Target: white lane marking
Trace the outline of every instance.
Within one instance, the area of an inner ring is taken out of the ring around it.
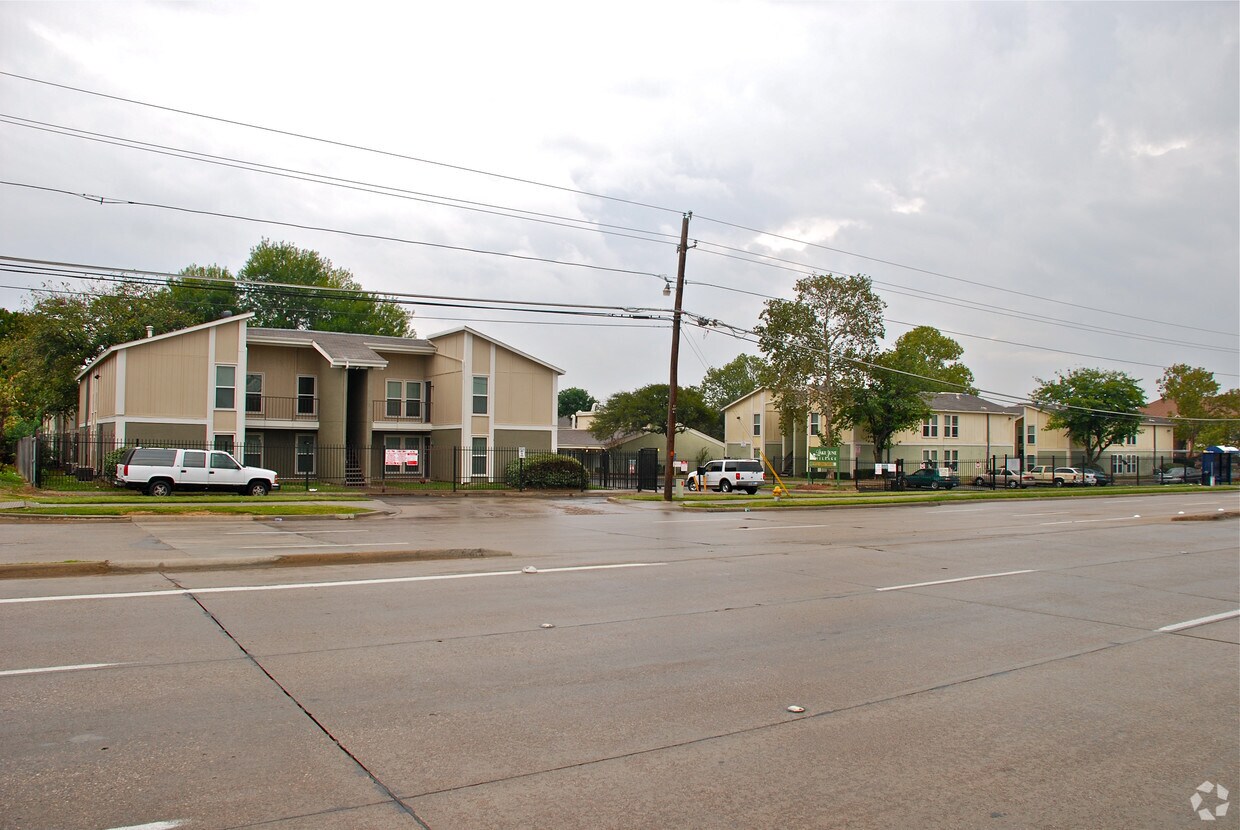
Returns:
[[[313,530],[308,529],[304,530],[279,530],[247,531],[229,532],[222,535],[283,535],[312,533],[316,534],[333,533],[348,533],[357,534],[371,532],[368,530]]]
[[[270,550],[316,548],[333,547],[352,547],[381,546],[385,547],[394,544],[389,542],[381,543],[355,543],[351,544],[317,543],[312,542],[298,543],[295,542],[290,544],[271,544],[252,546],[239,546],[236,550]]]
[[[1000,577],[1037,572],[1035,568],[1015,571],[988,574],[943,580],[876,588],[875,590],[880,592],[939,585]]]
[[[112,599],[181,596],[192,594],[234,593],[302,589],[348,587],[462,579],[499,576],[524,575],[522,570],[506,571],[465,573],[339,581],[246,586],[240,586],[99,594],[24,597],[0,599],[0,605],[99,599]],[[666,565],[662,562],[650,562],[538,569],[538,574],[648,567]]]
[[[745,527],[737,528],[741,530],[765,532],[779,530],[808,529],[830,527],[829,525],[814,524],[816,525],[784,526],[754,527]]]
[[[936,511],[936,514],[953,513],[976,512],[986,509],[991,509],[989,508],[968,508],[946,509],[940,509]]]
[[[678,524],[718,522],[727,521],[737,521],[739,517],[732,515],[727,516],[707,518],[703,519],[684,519],[662,520],[656,520],[651,523],[674,523]]]
[[[1160,632],[1174,632],[1232,618],[1240,617],[1240,609],[1195,619],[1162,627],[1157,630]]]
[[[31,675],[36,674],[85,670],[121,665],[126,665],[119,663],[98,663],[94,664],[86,664],[9,670],[0,671],[0,677],[8,676]]]
[[[1131,516],[1118,517],[1103,519],[1077,520],[1063,521],[1044,523],[1040,523],[1040,526],[1062,525],[1066,524],[1106,522],[1117,521],[1122,521],[1141,518],[1139,514]]]
[[[171,821],[160,821],[142,824],[111,828],[108,830],[173,830],[183,825],[185,821],[179,820],[173,820]]]
[[[1068,514],[1068,511],[1060,511],[1056,512],[1050,512],[1027,514],[1011,514],[1012,517],[1038,517],[1058,515],[1064,515]]]
[[[1219,501],[1213,501],[1209,502],[1198,502],[1186,503],[1182,506],[1198,506],[1207,505],[1211,506],[1219,504],[1224,503]]]

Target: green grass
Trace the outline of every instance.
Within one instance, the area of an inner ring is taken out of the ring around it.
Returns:
[[[0,510],[0,516],[123,516],[146,515],[236,515],[291,516],[360,514],[370,512],[364,508],[344,506],[313,504],[208,504],[188,502],[171,503],[164,501],[145,504],[108,505],[98,504],[29,507]]]

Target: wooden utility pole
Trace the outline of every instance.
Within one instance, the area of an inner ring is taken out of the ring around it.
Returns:
[[[673,327],[669,375],[669,398],[667,422],[667,434],[664,491],[663,497],[666,502],[672,501],[675,453],[676,413],[678,373],[678,359],[685,271],[688,242],[688,228],[692,212],[683,215],[681,235],[678,250],[678,263],[673,316]]]

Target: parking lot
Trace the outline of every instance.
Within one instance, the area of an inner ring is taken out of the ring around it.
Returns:
[[[137,548],[221,554],[259,547],[291,551],[474,547],[511,555],[485,559],[0,582],[0,713],[0,828],[576,828],[1201,827],[1190,800],[1205,781],[1240,788],[1240,568],[1238,522],[1214,517],[1240,507],[1236,492],[1196,491],[1176,494],[768,512],[701,513],[596,500],[408,499],[391,518],[366,522],[147,521],[94,527],[86,540],[79,525],[15,528],[8,544],[122,551]],[[1202,810],[1221,805],[1212,788]]]

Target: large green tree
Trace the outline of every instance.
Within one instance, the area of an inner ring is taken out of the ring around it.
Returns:
[[[705,402],[711,407],[721,410],[728,404],[752,392],[761,386],[763,374],[767,368],[766,363],[759,355],[741,354],[722,366],[709,369],[705,374],[702,381],[697,388]]]
[[[255,313],[254,324],[266,327],[358,333],[403,337],[412,336],[409,313],[401,306],[378,295],[364,292],[349,271],[334,266],[331,261],[314,251],[301,249],[287,242],[275,242],[265,239],[252,249],[248,260],[237,276],[241,282],[240,301],[243,309]]]
[[[1213,419],[1204,425],[1197,436],[1202,446],[1240,446],[1240,389],[1232,389],[1210,397],[1206,403],[1206,417]]]
[[[562,418],[581,412],[588,411],[597,403],[597,399],[584,389],[576,387],[570,387],[559,391],[558,396],[558,417]]]
[[[1137,434],[1141,423],[1140,409],[1145,403],[1144,395],[1137,380],[1120,371],[1082,368],[1066,373],[1060,373],[1051,381],[1036,379],[1040,385],[1031,395],[1033,402],[1051,413],[1047,423],[1051,429],[1064,429],[1072,441],[1084,448],[1090,464],[1096,463],[1103,450]]]
[[[667,433],[668,384],[652,384],[630,392],[620,392],[611,396],[597,412],[590,431],[596,438],[607,439],[618,433]],[[678,431],[692,428],[718,438],[722,437],[721,420],[718,411],[706,405],[698,391],[690,387],[679,387],[675,417]]]
[[[822,431],[826,443],[836,443],[839,428],[848,425],[849,405],[854,391],[862,385],[866,377],[865,363],[871,362],[878,352],[878,342],[884,333],[882,314],[886,304],[873,292],[871,280],[863,275],[848,277],[816,274],[797,280],[795,300],[767,300],[758,326],[759,346],[769,364],[762,381],[773,392],[785,428],[811,410],[822,414],[824,421]]]
[[[853,390],[848,416],[873,442],[875,462],[881,462],[886,451],[890,449],[895,435],[916,425],[931,414],[930,400],[935,391],[973,391],[971,370],[958,360],[964,352],[958,343],[930,327],[922,325],[899,337],[892,349],[875,357],[865,382]]]
[[[1209,418],[1209,401],[1217,394],[1220,388],[1212,373],[1205,369],[1181,363],[1168,367],[1158,381],[1157,386],[1162,397],[1174,404],[1177,416],[1183,420],[1177,421],[1174,434],[1178,440],[1185,441],[1189,451],[1193,450],[1201,431],[1206,425],[1203,420]]]

